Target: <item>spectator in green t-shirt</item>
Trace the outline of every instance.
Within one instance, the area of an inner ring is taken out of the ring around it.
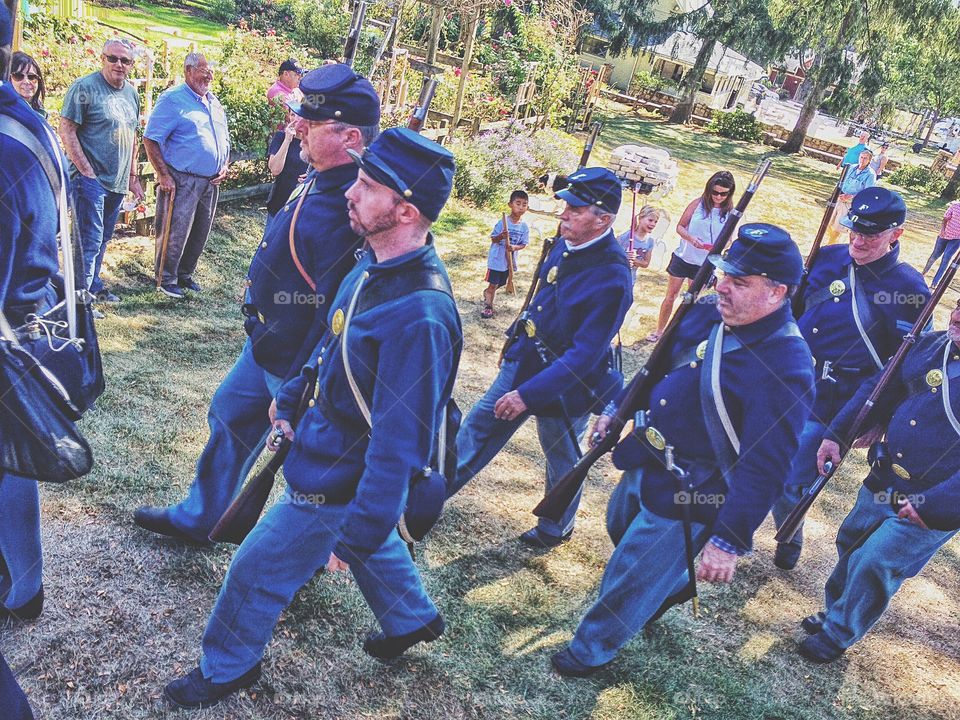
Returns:
[[[137,142],[140,108],[138,93],[127,79],[134,61],[132,45],[124,39],[114,38],[105,43],[101,56],[102,66],[101,70],[76,80],[66,92],[61,113],[60,135],[71,164],[70,170],[77,223],[84,257],[86,287],[102,302],[119,302],[119,298],[104,287],[99,275],[105,250],[113,232],[125,194],[130,190],[141,200],[144,195],[136,170]]]

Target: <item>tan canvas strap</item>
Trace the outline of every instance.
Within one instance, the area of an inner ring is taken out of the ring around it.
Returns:
[[[873,360],[878,369],[882,369],[884,366],[874,345],[868,335],[862,321],[859,307],[858,298],[859,289],[856,284],[855,262],[850,264],[848,275],[848,280],[852,294],[851,303],[851,307],[854,320],[859,333]]]
[[[291,256],[298,271],[311,290],[316,291],[316,284],[311,276],[307,273],[298,256],[296,248],[295,237],[295,229],[301,208],[313,184],[313,178],[300,195],[291,222],[289,232],[289,244]]]

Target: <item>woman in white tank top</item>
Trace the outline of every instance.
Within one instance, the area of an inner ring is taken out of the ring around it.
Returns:
[[[736,186],[734,176],[729,171],[719,171],[709,178],[702,196],[691,201],[678,222],[677,232],[681,239],[680,245],[673,253],[667,268],[668,278],[668,288],[660,307],[656,330],[646,337],[647,341],[656,342],[662,334],[667,324],[684,280],[691,281],[710,252],[733,206],[733,197]]]

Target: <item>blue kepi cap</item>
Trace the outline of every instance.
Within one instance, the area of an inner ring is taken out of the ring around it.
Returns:
[[[579,170],[568,176],[568,186],[556,193],[555,197],[565,201],[573,207],[582,207],[588,205],[594,205],[607,212],[615,215],[618,211],[621,203],[623,189],[621,183],[613,173],[606,168],[590,167]]]
[[[391,188],[407,201],[417,207],[423,215],[432,221],[436,221],[451,192],[455,170],[454,156],[445,148],[407,128],[392,128],[381,133],[362,155],[352,150],[347,150],[361,169],[375,181]]]
[[[737,276],[759,275],[787,285],[798,285],[802,277],[803,262],[799,249],[787,231],[774,225],[762,223],[752,223],[740,226],[737,239],[723,256],[712,255],[708,258],[717,268],[727,274]]]

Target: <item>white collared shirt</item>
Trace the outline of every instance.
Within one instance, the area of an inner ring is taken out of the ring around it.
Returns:
[[[575,252],[585,249],[595,244],[605,237],[609,231],[609,228],[599,236],[587,242],[574,246],[568,240],[564,240],[568,251]]]

